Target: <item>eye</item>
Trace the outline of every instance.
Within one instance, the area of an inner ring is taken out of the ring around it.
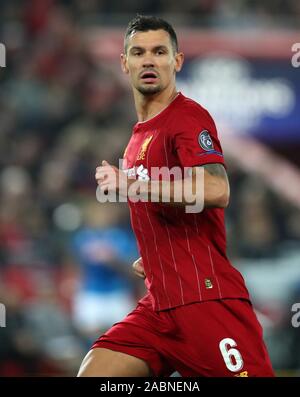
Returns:
[[[141,52],[140,51],[136,51],[132,54],[135,56],[140,56],[141,54]]]
[[[158,55],[162,55],[166,52],[165,51],[160,49],[161,50],[157,50],[156,53]]]

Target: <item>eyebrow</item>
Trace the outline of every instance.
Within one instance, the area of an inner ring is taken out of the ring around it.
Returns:
[[[151,50],[153,51],[164,50],[168,51],[168,47],[164,45],[160,45],[153,47]],[[129,49],[130,52],[138,50],[141,51],[145,51],[145,48],[138,46],[134,46]]]

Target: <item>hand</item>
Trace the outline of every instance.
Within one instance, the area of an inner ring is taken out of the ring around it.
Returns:
[[[141,257],[135,261],[132,265],[134,273],[139,277],[145,279],[146,277],[144,270],[142,258]]]
[[[114,166],[110,165],[107,161],[103,160],[102,165],[96,168],[95,178],[100,188],[103,192],[114,191],[125,197],[127,196],[128,188],[129,183],[127,175],[121,170],[120,170]]]

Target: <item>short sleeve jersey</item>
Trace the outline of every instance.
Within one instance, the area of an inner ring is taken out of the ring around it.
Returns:
[[[150,299],[155,310],[163,310],[190,303],[216,299],[235,298],[250,299],[242,276],[236,268],[232,266],[226,255],[226,240],[224,220],[224,210],[220,208],[207,208],[198,213],[187,213],[184,207],[172,206],[165,203],[145,202],[129,202],[132,226],[136,236],[146,275],[146,285],[149,291],[147,299]],[[224,159],[215,124],[208,111],[194,101],[179,93],[175,99],[161,112],[145,122],[139,122],[134,126],[133,133],[124,154],[124,167],[128,174],[142,180],[149,180],[157,169],[164,167],[182,169],[182,176],[186,167],[200,166],[211,163],[219,163],[224,165]]]

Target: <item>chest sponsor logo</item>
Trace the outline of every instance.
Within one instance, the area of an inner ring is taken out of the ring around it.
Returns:
[[[134,203],[139,201],[144,202],[165,203],[172,202],[185,203],[185,213],[198,213],[202,211],[204,207],[204,167],[194,167],[195,183],[191,183],[191,178],[190,167],[180,167],[176,166],[171,168],[167,167],[148,166],[147,168],[142,164],[132,166],[133,164],[125,159],[119,159],[119,170],[123,172],[117,172],[114,166],[108,165],[103,177],[109,179],[109,186],[105,190],[99,181],[96,193],[97,200],[102,203],[109,202],[127,202],[129,200]],[[212,283],[210,279],[206,279],[206,288],[212,288]],[[127,178],[123,176],[126,174]]]
[[[145,158],[145,157],[149,143],[150,143],[153,137],[153,135],[152,135],[147,138],[146,138],[142,144],[139,152],[137,158],[137,160],[144,160]]]
[[[145,181],[149,181],[150,179],[148,172],[148,169],[146,168],[141,164],[139,167],[135,167],[125,170],[124,171],[130,179],[131,178],[137,178],[138,180]]]

